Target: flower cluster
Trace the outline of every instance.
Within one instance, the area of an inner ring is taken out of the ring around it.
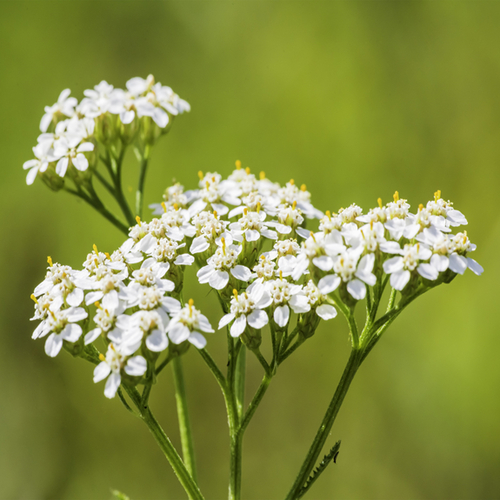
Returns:
[[[174,93],[171,88],[156,82],[151,74],[145,79],[137,77],[129,80],[126,84],[126,90],[116,88],[104,81],[89,90],[84,91],[84,97],[79,103],[75,97],[70,97],[70,89],[63,90],[54,105],[45,107],[45,112],[40,123],[41,133],[33,150],[35,158],[24,163],[23,168],[28,171],[26,181],[28,185],[32,184],[38,175],[54,190],[60,189],[64,184],[65,175],[70,175],[79,179],[85,179],[96,165],[98,156],[97,148],[100,143],[105,148],[118,144],[127,145],[134,143],[145,144],[153,144],[159,136],[166,132],[175,116],[191,110],[189,104]]]
[[[293,180],[282,186],[271,181],[262,173],[258,178],[237,161],[235,170],[226,180],[216,173],[199,173],[199,188],[187,192],[179,183],[167,189],[162,203],[151,206],[157,216],[148,222],[139,220],[129,231],[129,238],[112,254],[99,252],[95,246],[79,271],[49,261],[46,279],[34,290],[35,319],[42,321],[33,333],[34,338],[47,337],[45,348],[48,356],[56,356],[63,346],[76,355],[101,338],[107,351],[93,373],[96,382],[107,378],[105,395],[112,398],[123,381],[136,385],[153,369],[161,353],[182,353],[191,344],[200,350],[206,346],[205,333],[214,332],[208,320],[190,301],[184,305],[182,298],[185,268],[195,264],[199,283],[209,285],[219,297],[223,312],[218,328],[228,326],[231,337],[238,338],[251,349],[258,349],[261,339],[261,329],[268,325],[274,334],[287,336],[296,315],[294,334],[303,340],[313,335],[321,319],[328,320],[338,315],[334,305],[352,307],[374,289],[383,290],[387,282],[404,296],[449,280],[469,268],[478,275],[482,267],[467,255],[475,249],[465,232],[453,234],[451,229],[467,223],[466,218],[437,192],[433,200],[411,214],[409,204],[396,193],[392,202],[369,210],[366,214],[356,205],[325,215],[313,206],[305,186],[297,187]],[[128,85],[131,95],[150,88],[145,80]],[[305,228],[306,219],[319,219],[319,230],[313,232]]]

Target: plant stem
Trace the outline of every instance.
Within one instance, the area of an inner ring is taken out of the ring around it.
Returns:
[[[150,145],[145,145],[143,150],[141,154],[140,169],[138,184],[136,194],[136,202],[135,211],[137,216],[142,217],[143,194],[144,188],[144,184],[146,176],[149,157],[150,151]]]
[[[143,407],[141,404],[141,397],[136,389],[124,385],[125,389],[136,406],[140,413],[141,419],[145,422],[173,469],[177,477],[191,500],[203,500],[204,498],[196,483],[188,471],[182,460],[169,439],[153,415],[149,407]]]
[[[236,401],[236,407],[238,415],[238,418],[240,421],[242,416],[244,407],[245,387],[246,363],[246,347],[242,345],[236,361],[235,381],[234,381]]]
[[[193,442],[189,418],[185,388],[181,357],[175,357],[171,362],[176,394],[176,401],[183,457],[187,469],[195,481],[197,479],[195,459]]]
[[[362,351],[355,347],[353,347],[349,358],[340,381],[319,428],[315,438],[304,461],[297,477],[285,500],[296,500],[301,489],[305,484],[314,467],[320,453],[325,443],[336,417],[351,383],[362,361]]]

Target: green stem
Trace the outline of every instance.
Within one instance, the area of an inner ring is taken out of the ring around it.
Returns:
[[[140,412],[141,419],[145,422],[156,441],[159,446],[168,460],[181,484],[191,500],[203,500],[204,498],[196,483],[188,471],[182,460],[169,439],[153,415],[149,407],[143,407],[141,404],[141,397],[136,389],[123,385],[124,388]]]
[[[189,419],[187,403],[181,357],[175,357],[172,361],[172,369],[174,380],[176,395],[176,401],[181,441],[183,457],[187,469],[195,481],[197,479],[195,459],[193,441]]]
[[[245,431],[256,410],[267,390],[269,386],[272,376],[266,373],[257,391],[247,409],[241,421],[239,432],[242,436]]]
[[[315,438],[304,461],[297,477],[285,500],[296,500],[299,496],[299,492],[305,484],[311,473],[325,443],[340,408],[351,383],[362,361],[362,352],[354,346],[338,386],[318,430]]]
[[[246,363],[246,347],[242,344],[236,363],[235,379],[234,383],[235,387],[236,405],[239,420],[241,420],[242,415],[244,407],[245,389]]]
[[[137,216],[142,217],[143,194],[146,175],[150,151],[150,146],[146,145],[140,156],[141,157],[140,166],[140,170],[138,184],[136,194],[136,202],[135,211]]]

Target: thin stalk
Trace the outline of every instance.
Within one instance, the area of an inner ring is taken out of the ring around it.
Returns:
[[[319,428],[315,438],[304,461],[297,477],[291,489],[285,500],[296,500],[299,496],[299,492],[305,484],[311,473],[325,443],[340,408],[351,383],[362,361],[362,351],[353,347],[351,354],[347,363],[340,381]]]
[[[251,420],[255,412],[267,390],[271,381],[272,376],[266,373],[260,385],[248,407],[241,421],[239,432],[242,436]]]
[[[245,389],[246,367],[246,347],[242,345],[236,362],[235,379],[234,383],[235,389],[236,403],[236,407],[238,415],[240,421],[244,410]]]
[[[149,158],[150,150],[150,146],[147,144],[141,154],[140,166],[140,170],[138,184],[136,194],[136,202],[135,211],[137,216],[142,217],[143,194],[146,175]]]
[[[172,369],[174,380],[176,395],[176,401],[181,441],[183,458],[187,469],[195,481],[197,480],[196,468],[193,441],[188,412],[187,402],[182,365],[181,357],[175,357],[172,361]]]

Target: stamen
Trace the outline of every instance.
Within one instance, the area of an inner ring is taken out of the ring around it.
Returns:
[[[177,203],[173,203],[175,204],[173,205],[175,210],[178,211],[179,209],[179,205]]]
[[[423,204],[419,204],[419,211],[423,210],[424,206]]]
[[[198,170],[198,175],[200,180],[203,180],[204,176],[203,172],[200,170],[199,172]]]
[[[32,295],[31,293],[30,297],[37,305],[38,303],[38,301],[33,293]]]
[[[325,214],[331,221],[331,213],[328,209],[325,213]]]
[[[292,209],[295,210],[297,205],[297,201],[296,203],[295,199],[292,205]]]
[[[161,205],[165,213],[167,212],[167,208],[165,202],[161,202]]]
[[[223,237],[221,237],[221,241],[222,245],[223,254],[226,255],[226,247],[225,238]]]
[[[206,181],[206,189],[209,189],[210,185],[209,181]]]
[[[263,171],[261,171],[259,175],[260,180],[264,180],[266,177],[265,172]]]
[[[247,167],[245,169],[246,174],[249,175],[250,173],[250,169],[251,168]]]
[[[101,305],[99,301],[97,301],[93,304],[95,305],[97,309],[102,309]]]
[[[217,211],[214,210],[213,213],[214,217],[217,218],[218,216]]]
[[[94,254],[99,254],[96,244],[93,244],[93,251],[96,253]]]
[[[260,213],[261,205],[260,201],[258,204],[257,202],[257,206],[256,209],[257,213]]]
[[[53,262],[51,257],[49,255],[47,258],[47,261],[50,267],[54,266],[53,265]]]
[[[400,201],[399,200],[399,192],[397,191],[396,190],[393,196],[394,202]]]
[[[290,185],[294,185],[295,183],[294,179],[290,179],[289,183]]]
[[[306,190],[306,185],[304,184],[302,184],[300,188],[301,191],[305,192]]]
[[[382,199],[379,197],[377,200],[379,206],[381,209],[383,205],[382,204]]]
[[[280,281],[281,280],[283,279],[283,274],[281,269],[279,272]]]
[[[237,170],[240,170],[241,168],[241,162],[240,160],[236,160],[235,165]]]
[[[99,360],[101,361],[105,361],[106,359],[106,358],[103,353],[100,353],[99,356]]]
[[[371,220],[370,223],[370,229],[373,230],[373,220]]]
[[[136,221],[140,228],[141,226],[141,220],[139,216],[136,216],[135,221],[136,219]]]
[[[311,238],[312,236],[313,241],[316,242],[316,240],[313,232],[311,230],[310,235]]]
[[[244,215],[246,216],[248,213],[248,209],[246,206],[244,209]]]
[[[235,289],[233,289],[233,294],[236,299],[238,296],[238,291]]]
[[[109,253],[107,252],[105,252],[105,255],[108,260],[112,259],[111,258]]]
[[[434,201],[437,202],[441,197],[441,190],[437,190],[434,194]]]
[[[190,316],[192,316],[194,301],[192,298],[190,299],[189,299],[188,303],[190,314]]]

